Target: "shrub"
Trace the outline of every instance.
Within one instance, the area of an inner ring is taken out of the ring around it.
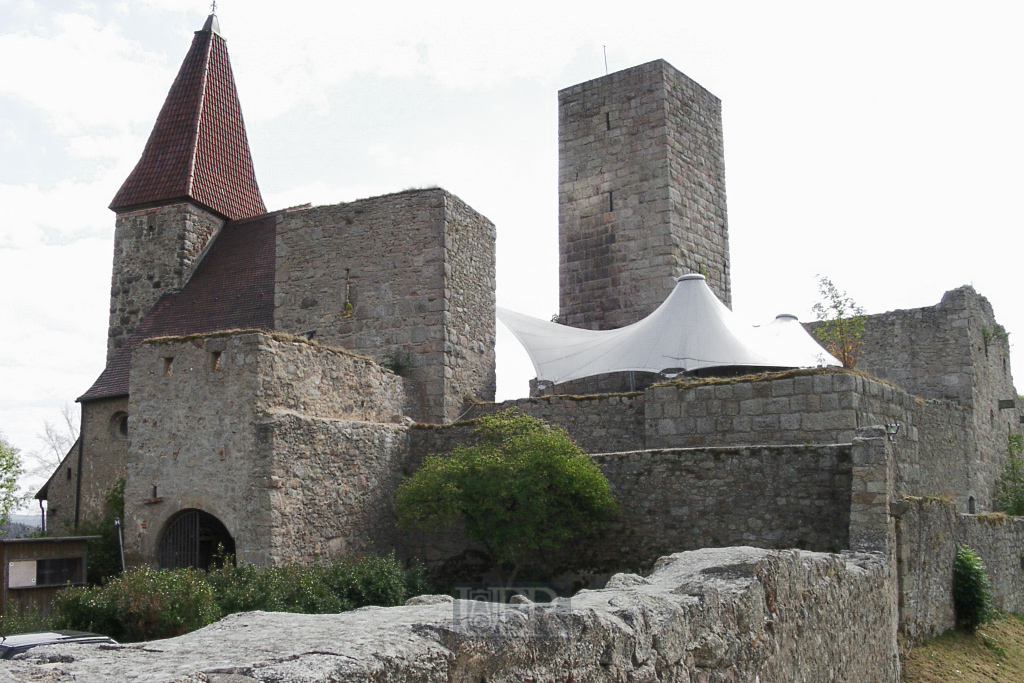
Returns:
[[[82,588],[72,588],[59,592],[55,599],[55,627],[96,631],[121,641],[130,642],[178,636],[211,623],[221,615],[214,598],[214,591],[206,581],[204,572],[192,569],[158,570],[143,566],[128,571],[101,586]]]
[[[76,534],[83,536],[100,536],[88,542],[87,582],[91,585],[98,585],[122,573],[120,537],[114,518],[124,520],[124,496],[125,478],[120,478],[106,496],[105,515],[101,521],[84,522],[77,527]]]
[[[510,409],[480,419],[475,431],[479,444],[458,446],[447,456],[430,456],[421,469],[398,487],[396,509],[401,524],[408,528],[440,529],[462,521],[468,536],[482,544],[494,568],[511,567],[504,578],[511,582],[526,561],[563,549],[568,543],[603,530],[619,511],[606,476],[562,428]]]
[[[214,591],[217,602],[223,614],[254,610],[311,613],[335,613],[370,605],[385,606],[401,605],[412,595],[427,592],[422,569],[418,565],[406,570],[393,554],[385,557],[368,556],[355,560],[345,560],[325,565],[303,566],[293,564],[264,568],[244,564],[236,567],[227,562],[224,567],[210,572],[207,579]]]
[[[993,615],[991,600],[991,590],[985,567],[977,553],[966,546],[959,546],[954,566],[953,589],[954,605],[957,623],[959,627],[970,633],[975,632],[978,626],[991,620]]]

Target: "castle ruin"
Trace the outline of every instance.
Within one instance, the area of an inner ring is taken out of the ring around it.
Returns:
[[[546,396],[494,404],[495,226],[442,188],[410,191],[335,205],[266,211],[257,186],[224,40],[214,15],[196,35],[137,167],[110,204],[116,215],[107,367],[80,400],[82,436],[43,489],[51,528],[70,529],[102,515],[105,495],[120,477],[125,479],[125,545],[130,563],[204,566],[216,542],[233,547],[239,562],[313,562],[365,551],[391,551],[441,564],[467,549],[457,534],[408,537],[396,531],[391,508],[395,487],[427,456],[469,439],[470,425],[456,421],[510,406],[564,426],[601,465],[624,506],[620,524],[601,547],[573,550],[591,568],[612,572],[650,564],[663,554],[736,545],[835,554],[837,566],[872,553],[862,608],[888,615],[870,647],[898,671],[896,627],[913,640],[953,626],[949,583],[956,544],[971,543],[988,562],[1000,608],[1023,611],[1024,558],[1019,521],[978,515],[992,510],[1011,435],[1024,419],[1009,369],[1009,344],[986,299],[967,286],[947,292],[938,306],[869,316],[858,371],[802,370],[701,382],[667,382],[634,391]],[[655,61],[560,91],[560,317],[565,324],[596,329],[617,328],[642,318],[664,299],[680,273],[700,272],[727,305],[731,299],[720,102],[665,61]],[[799,558],[784,571],[800,573]]]

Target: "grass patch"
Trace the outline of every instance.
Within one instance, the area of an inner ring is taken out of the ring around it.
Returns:
[[[905,683],[937,683],[951,681],[974,683],[1001,681],[1024,681],[1024,618],[1011,614],[1000,614],[996,619],[979,627],[974,635],[959,631],[951,631],[912,649],[905,658],[902,679]]]

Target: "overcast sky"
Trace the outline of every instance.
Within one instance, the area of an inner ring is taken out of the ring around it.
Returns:
[[[686,2],[399,2],[377,3],[221,0],[217,10],[235,73],[258,178],[268,208],[341,202],[416,187],[440,184],[494,221],[498,230],[498,304],[546,319],[557,310],[557,90],[605,74],[604,47],[611,72],[662,57],[723,100],[734,309],[752,322],[765,322],[784,311],[808,320],[817,296],[815,274],[826,274],[870,312],[937,304],[945,291],[969,283],[990,299],[1016,353],[1012,370],[1024,377],[1020,258],[1024,143],[1022,4],[1015,2]],[[60,405],[82,394],[103,369],[114,217],[106,207],[139,156],[187,48],[209,12],[209,4],[184,0],[75,1],[0,0],[0,428],[23,452],[37,449],[44,420],[58,421]],[[499,399],[525,395],[532,367],[514,340],[499,326]]]

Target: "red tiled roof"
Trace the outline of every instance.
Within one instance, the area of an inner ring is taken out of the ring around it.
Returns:
[[[192,277],[180,292],[167,294],[159,299],[125,343],[111,359],[97,380],[77,401],[87,401],[129,394],[129,368],[132,351],[145,339],[161,336],[175,336],[233,329],[257,329],[272,330],[274,326],[274,286],[276,223],[277,214],[271,214],[244,221],[230,222],[224,226]]]
[[[258,187],[225,41],[217,31],[215,17],[211,15],[203,30],[196,32],[190,49],[169,92],[139,162],[121,187],[110,205],[111,210],[118,211],[132,207],[177,200],[190,199],[230,219],[242,219],[267,213]]]

